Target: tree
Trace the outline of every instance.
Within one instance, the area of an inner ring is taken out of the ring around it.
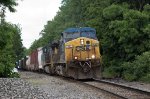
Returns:
[[[8,8],[10,12],[15,12],[15,8],[13,7],[17,6],[17,4],[16,0],[0,0],[0,20],[1,18],[0,23],[1,27],[0,28],[1,28],[0,35],[0,48],[4,47],[6,44],[5,40],[6,42],[6,35],[5,35],[3,31],[2,33],[3,29],[2,31],[3,26],[2,21],[4,21],[5,13],[6,8]]]
[[[11,24],[6,22],[4,22],[4,23],[0,25],[0,33],[4,39],[0,40],[5,43],[0,43],[1,48],[0,49],[0,54],[1,52],[0,57],[0,77],[9,77],[12,71],[12,70],[15,66],[15,64],[16,60],[17,60],[23,57],[24,52],[23,49],[22,41],[20,35],[21,35],[20,31],[21,32],[18,26],[16,25]]]
[[[16,11],[14,7],[18,5],[17,1],[16,3],[17,0],[0,0],[0,23],[4,23],[3,22],[5,19],[5,12],[7,8],[8,8],[10,12],[15,12]]]
[[[4,11],[6,7],[7,8],[9,9],[9,11],[14,12],[16,11],[14,7],[18,5],[17,1],[16,3],[17,0],[1,0],[0,3],[0,9],[1,7]]]
[[[148,0],[113,0],[111,1],[117,4],[121,4],[128,3],[128,4],[131,10],[132,9],[142,11],[143,10],[145,5],[148,4],[150,4],[150,1]]]
[[[24,50],[21,37],[21,31],[20,27],[16,25],[12,25],[13,29],[12,27],[13,38],[12,43],[13,41],[13,49],[15,52],[16,57],[16,61],[20,59],[24,56]]]

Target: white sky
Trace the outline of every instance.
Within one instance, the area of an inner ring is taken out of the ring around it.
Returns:
[[[27,48],[29,48],[31,44],[34,40],[39,38],[40,37],[39,34],[42,29],[43,29],[46,24],[48,20],[52,20],[56,14],[59,9],[60,5],[61,7],[61,1],[63,0],[21,0],[18,1],[19,4],[16,8],[17,12],[13,13],[7,12],[6,15],[6,20],[14,24],[20,24],[20,26],[22,29],[22,34],[21,38],[23,39],[23,45]]]

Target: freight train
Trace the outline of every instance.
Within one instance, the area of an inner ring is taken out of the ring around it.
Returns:
[[[96,35],[96,31],[94,28],[88,27],[83,27],[81,28],[69,28],[65,30],[65,31],[61,33],[61,37],[60,40],[55,40],[46,45],[48,46],[41,47],[33,51],[32,52],[31,54],[23,58],[19,61],[19,66],[23,69],[33,71],[43,71],[52,75],[54,74],[63,76],[67,77],[71,77],[75,79],[86,79],[97,78],[101,78],[101,66],[102,68],[101,61],[102,63],[100,51],[99,42]]]

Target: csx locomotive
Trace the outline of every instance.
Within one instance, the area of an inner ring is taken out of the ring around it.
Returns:
[[[65,30],[65,31],[61,33],[61,39],[59,40],[55,40],[47,45],[47,46],[39,48],[34,51],[28,56],[25,59],[24,57],[25,60],[21,60],[20,63],[22,67],[23,68],[27,70],[41,70],[45,71],[45,72],[53,75],[54,74],[61,75],[67,77],[71,77],[75,79],[83,79],[100,78],[101,76],[101,58],[100,51],[99,42],[96,36],[96,31],[94,28],[88,27],[84,27],[80,28],[69,28]],[[23,61],[24,64],[21,63],[21,61]]]

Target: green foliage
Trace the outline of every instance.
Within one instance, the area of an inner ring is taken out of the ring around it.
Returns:
[[[135,81],[137,79],[135,75],[131,73],[126,72],[126,74],[124,74],[124,79],[128,81]]]
[[[144,76],[140,79],[141,81],[150,83],[150,74],[148,74]]]
[[[144,6],[144,8],[143,12],[146,14],[150,16],[150,4],[149,6],[148,4]]]
[[[3,49],[6,44],[6,34],[4,34],[4,30],[2,26],[0,26],[0,49]]]
[[[113,19],[109,14],[110,20],[106,20],[108,23],[108,30],[104,36],[105,36],[103,39],[104,53],[107,57],[105,58],[109,58],[107,60],[109,66],[113,66],[114,65],[109,62],[114,61],[119,64],[115,66],[119,66],[120,64],[120,62],[129,61],[130,61],[134,60],[135,56],[140,54],[148,50],[150,50],[148,45],[149,45],[150,40],[149,37],[149,33],[145,30],[148,30],[149,24],[149,16],[144,13],[134,10],[127,9],[125,8],[122,13],[118,14],[117,12],[116,14],[116,18],[113,17]],[[107,8],[103,10],[107,12],[108,8]],[[113,12],[113,16],[115,15]],[[111,11],[114,12],[114,10]],[[105,13],[104,11],[103,13]],[[106,62],[105,64],[107,64]]]
[[[148,0],[137,0],[139,1],[135,0],[113,0],[111,1],[118,4],[122,4],[127,3],[130,5],[130,9],[139,10],[139,11],[143,10],[143,7],[148,4],[150,4],[150,1]]]
[[[123,77],[128,80],[130,81],[137,80],[143,80],[143,81],[148,79],[150,76],[149,77],[150,69],[150,51],[146,52],[145,52],[141,55],[137,56],[135,60],[132,62],[125,62],[122,66],[124,70],[123,73]]]
[[[104,16],[104,17],[108,23],[108,28],[109,28],[105,35],[105,36],[102,41],[104,48],[103,46],[104,57],[103,58],[105,66],[105,70],[110,69],[111,67],[111,71],[108,71],[107,74],[111,74],[111,76],[116,77],[116,74],[114,76],[114,73],[112,75],[112,71],[119,75],[125,79],[129,81],[137,80],[141,80],[145,79],[147,80],[149,76],[144,75],[143,73],[145,69],[146,68],[140,65],[137,68],[137,66],[130,63],[130,62],[135,60],[135,56],[140,55],[144,52],[150,50],[150,36],[149,29],[150,17],[147,13],[146,10],[142,12],[135,10],[130,9],[121,7],[124,9],[120,11],[124,11],[123,12],[119,14],[118,13],[114,14],[115,12],[114,10],[106,8],[103,13],[104,13],[105,16],[108,9],[109,11],[108,17]],[[111,10],[113,14],[113,18],[111,15]],[[120,66],[120,71],[117,71],[118,69]],[[144,58],[143,61],[144,62],[145,62]],[[118,67],[118,68],[114,68],[114,67]],[[123,64],[125,65],[120,65]]]
[[[16,1],[18,0],[0,0],[0,7],[5,8],[5,7],[9,9],[9,11],[14,12],[15,12],[15,10],[14,6],[17,6],[18,5]]]
[[[118,18],[116,17],[120,17],[123,13],[123,8],[120,6],[116,5],[112,5],[108,7],[103,10],[103,14],[104,18],[111,20],[116,19]]]
[[[102,74],[104,78],[115,78],[118,77],[116,78],[120,77],[120,73],[121,69],[120,67],[107,67],[109,68],[105,68]]]
[[[13,73],[13,72],[8,76],[11,78],[20,78],[20,74],[16,72]]]
[[[15,64],[16,60],[21,59],[19,58],[23,57],[23,49],[21,41],[22,41],[21,38],[20,34],[21,35],[20,31],[21,32],[18,26],[16,25],[15,25],[8,23],[5,22],[5,23],[0,24],[1,31],[0,29],[1,37],[2,35],[4,39],[3,40],[4,44],[1,44],[0,53],[1,53],[0,56],[0,77],[9,77],[10,74],[12,70],[15,66]]]

